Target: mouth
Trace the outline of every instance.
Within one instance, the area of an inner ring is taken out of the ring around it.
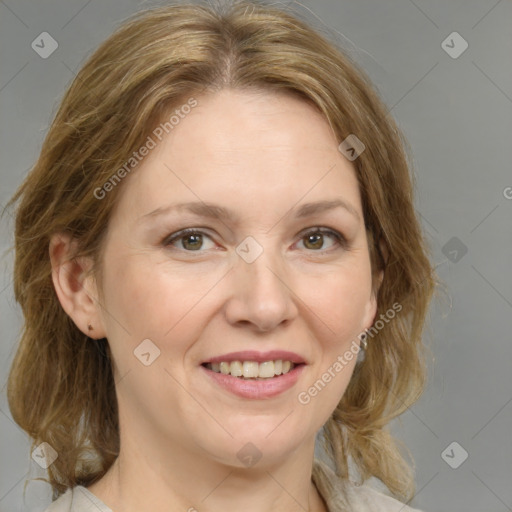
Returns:
[[[270,360],[266,361],[237,360],[233,361],[205,362],[199,366],[209,383],[213,384],[216,389],[222,390],[243,399],[258,400],[265,400],[274,398],[294,388],[307,364],[303,362],[292,362],[288,360]]]
[[[203,363],[201,366],[215,373],[233,377],[244,380],[252,380],[254,381],[274,379],[287,374],[299,366],[304,366],[304,363],[295,363],[291,361],[278,359],[260,362],[254,361],[227,361]]]

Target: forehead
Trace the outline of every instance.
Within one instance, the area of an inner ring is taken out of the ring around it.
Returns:
[[[141,215],[175,200],[186,201],[217,201],[236,208],[258,211],[265,205],[270,209],[278,207],[281,211],[288,203],[306,202],[343,197],[360,211],[357,177],[351,163],[338,151],[336,139],[324,117],[310,104],[295,97],[280,93],[226,90],[195,97],[197,105],[179,118],[178,122],[159,139],[152,135],[156,145],[143,160],[129,179],[120,202],[120,207],[127,203],[131,213]]]

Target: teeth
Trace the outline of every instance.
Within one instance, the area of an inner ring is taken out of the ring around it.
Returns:
[[[259,377],[259,364],[256,362],[245,361],[244,363],[243,361],[243,374],[244,378],[254,378]],[[233,374],[233,362],[232,365],[231,375],[235,376],[239,376]]]
[[[207,368],[217,373],[221,373],[225,375],[229,374],[234,377],[238,377],[248,379],[265,379],[287,373],[293,369],[296,365],[290,361],[274,360],[276,361],[267,361],[260,363],[253,361],[238,361],[215,363],[210,363],[206,364]]]
[[[274,377],[275,373],[275,365],[273,361],[270,361],[266,362],[260,363],[258,367],[259,373],[257,376],[261,378],[267,378]]]
[[[233,377],[241,377],[243,374],[243,370],[242,363],[239,361],[232,361],[231,364],[230,368],[230,372]]]

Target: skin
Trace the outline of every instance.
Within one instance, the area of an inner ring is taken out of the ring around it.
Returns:
[[[111,219],[105,244],[102,283],[84,275],[91,263],[88,259],[65,260],[75,241],[56,233],[50,245],[54,284],[62,306],[82,331],[95,338],[107,337],[113,354],[121,431],[121,454],[103,478],[88,488],[116,512],[184,510],[225,511],[280,511],[327,510],[311,479],[316,434],[332,413],[347,387],[355,365],[355,358],[307,405],[300,404],[296,396],[309,388],[374,320],[377,304],[372,290],[371,269],[359,189],[353,165],[337,150],[337,142],[325,119],[308,103],[280,93],[225,90],[196,97],[199,103],[152,151],[124,182],[119,204]],[[286,349],[300,354],[308,363],[295,386],[278,396],[263,400],[242,399],[213,384],[199,367],[207,358],[240,350],[265,350]],[[232,209],[240,217],[238,222],[198,217],[188,213],[170,212],[161,216],[143,216],[172,202],[207,201]],[[305,218],[295,218],[294,211],[304,203],[341,198],[352,205],[359,217],[340,207]],[[236,253],[236,247],[249,235],[263,247],[263,253],[250,265]],[[160,356],[147,367],[132,352],[148,337],[160,349]],[[236,453],[250,441],[263,456],[254,466],[246,467]],[[164,238],[185,228],[196,228],[203,232],[202,244],[186,236],[166,246]],[[317,227],[338,230],[349,242],[344,248],[328,233],[318,240],[312,237]]]

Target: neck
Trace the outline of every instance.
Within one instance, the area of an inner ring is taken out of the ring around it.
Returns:
[[[264,457],[252,467],[233,467],[212,460],[199,453],[191,453],[176,445],[167,451],[157,447],[151,453],[151,447],[137,443],[125,442],[117,460],[102,479],[87,488],[115,512],[167,512],[171,509],[192,512],[227,512],[231,511],[258,512],[271,510],[279,512],[326,512],[327,508],[311,479],[314,453],[314,438],[311,443],[305,444],[279,462],[265,463]]]

